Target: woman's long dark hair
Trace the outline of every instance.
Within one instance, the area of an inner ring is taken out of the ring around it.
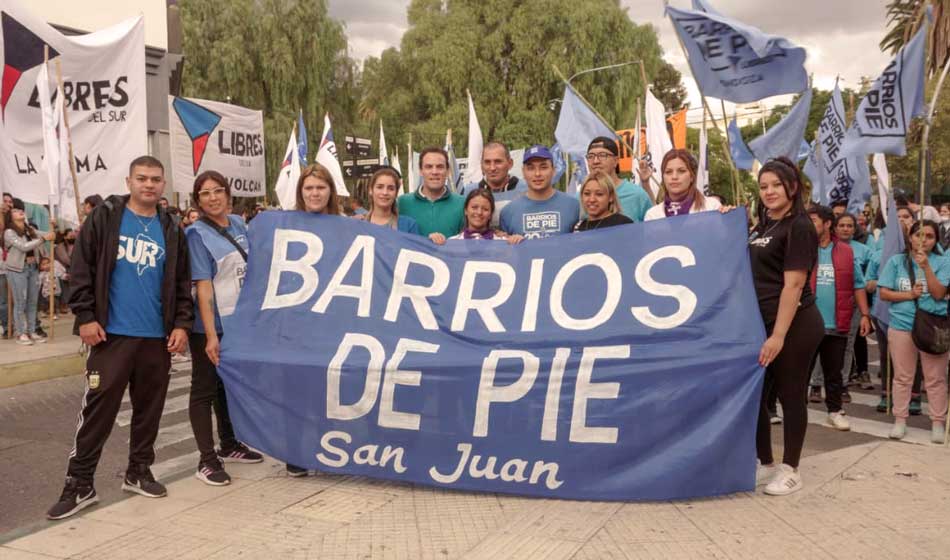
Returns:
[[[942,247],[939,242],[939,227],[937,223],[931,220],[915,221],[910,228],[908,236],[905,237],[905,248],[904,252],[910,255],[913,250],[912,243],[911,241],[914,235],[918,233],[922,227],[930,227],[933,231],[937,239],[932,252],[940,255],[944,254]]]
[[[29,241],[37,237],[36,231],[28,224],[30,223],[25,218],[23,230],[17,228],[12,218],[12,208],[5,213],[4,214],[4,231],[8,229],[13,230],[18,235],[26,237]]]
[[[764,173],[772,173],[777,176],[784,188],[787,198],[792,201],[791,215],[802,215],[806,214],[803,192],[802,176],[796,164],[786,157],[779,157],[765,163],[759,171],[758,177],[759,181]],[[767,221],[767,209],[759,196],[756,212],[759,228]]]

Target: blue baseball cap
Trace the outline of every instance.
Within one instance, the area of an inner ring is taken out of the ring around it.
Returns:
[[[553,156],[547,147],[543,145],[537,144],[527,149],[524,154],[523,163],[527,163],[530,159],[542,159],[553,160]]]

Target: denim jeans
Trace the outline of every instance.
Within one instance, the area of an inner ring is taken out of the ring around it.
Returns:
[[[7,270],[6,276],[12,287],[13,295],[14,325],[17,335],[34,333],[36,324],[36,312],[40,287],[37,266],[33,265],[25,265],[22,272]]]
[[[2,324],[4,329],[7,329],[8,310],[7,291],[7,278],[5,273],[0,276],[0,324]]]

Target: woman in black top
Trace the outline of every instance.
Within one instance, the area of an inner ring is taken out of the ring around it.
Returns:
[[[588,218],[577,223],[574,232],[581,232],[619,225],[634,223],[631,219],[622,214],[618,197],[611,178],[601,171],[595,171],[589,175],[581,187],[580,192],[581,203],[588,215]]]
[[[758,207],[758,224],[750,234],[749,247],[756,294],[768,337],[761,349],[759,361],[766,369],[763,397],[775,388],[784,411],[784,443],[783,464],[776,466],[772,456],[770,421],[765,397],[762,402],[758,418],[756,442],[760,465],[757,472],[757,485],[766,484],[765,493],[773,495],[786,495],[801,489],[802,482],[798,466],[807,426],[807,385],[810,372],[809,365],[823,336],[823,322],[807,280],[817,261],[818,238],[814,227],[806,213],[802,195],[801,175],[796,165],[785,157],[766,162],[759,172],[760,201]]]

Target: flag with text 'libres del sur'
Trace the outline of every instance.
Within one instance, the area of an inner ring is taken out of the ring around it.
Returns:
[[[804,65],[806,54],[805,49],[795,46],[783,38],[770,35],[712,10],[706,2],[696,0],[692,10],[677,9],[667,5],[666,11],[687,52],[690,67],[699,88],[704,95],[738,103],[746,103],[777,95],[802,92],[808,87],[808,78]]]
[[[910,41],[898,53],[871,87],[859,105],[851,125],[846,134],[841,149],[842,157],[857,156],[879,153],[902,156],[906,154],[905,139],[912,119],[925,114],[924,90],[925,86],[925,52],[932,8],[928,7],[926,21]]]
[[[305,468],[451,489],[585,500],[669,500],[752,491],[755,485],[755,428],[761,401],[763,369],[757,362],[765,335],[752,281],[744,209],[727,213],[707,212],[532,241],[513,246],[492,241],[450,240],[440,247],[421,237],[338,216],[292,212],[263,212],[249,224],[249,260],[238,308],[224,322],[219,372],[226,386],[230,416],[239,439],[274,458]],[[551,212],[541,211],[525,219],[548,220]]]

